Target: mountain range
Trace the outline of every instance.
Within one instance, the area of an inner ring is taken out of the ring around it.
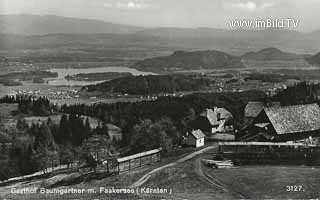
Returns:
[[[0,15],[0,33],[8,34],[27,35],[37,35],[56,34],[60,33],[67,34],[94,34],[101,33],[124,34],[128,34],[143,30],[143,28],[134,26],[114,24],[112,23],[99,20],[83,19],[46,15],[42,16],[38,15]]]
[[[293,30],[281,29],[249,30],[230,30],[210,28],[146,28],[112,23],[99,20],[64,17],[48,15],[0,15],[0,50],[13,49],[11,48],[24,49],[58,48],[62,47],[75,48],[94,48],[98,47],[127,48],[131,47],[149,49],[149,50],[160,48],[173,52],[177,50],[191,51],[213,49],[225,52],[229,54],[240,56],[248,52],[254,52],[269,47],[273,47],[298,54],[314,54],[320,51],[320,30],[308,33],[298,32]]]

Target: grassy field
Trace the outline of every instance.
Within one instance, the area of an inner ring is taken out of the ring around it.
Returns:
[[[177,153],[165,158],[159,163],[134,170],[105,178],[82,181],[81,183],[68,184],[68,186],[55,186],[55,188],[62,189],[66,188],[83,189],[87,191],[94,188],[95,193],[73,194],[62,195],[54,194],[29,194],[25,195],[15,194],[10,194],[10,190],[14,188],[43,187],[49,180],[60,179],[64,176],[68,177],[69,175],[60,174],[49,179],[37,179],[8,186],[0,187],[0,198],[15,199],[33,199],[37,200],[48,199],[109,199],[115,200],[120,199],[158,199],[188,200],[235,199],[318,199],[320,196],[319,184],[320,184],[320,167],[298,166],[241,166],[231,169],[213,169],[205,166],[201,161],[202,158],[209,158],[210,153],[201,155],[179,164],[164,169],[152,175],[148,181],[138,188],[164,189],[168,191],[163,194],[141,194],[137,195],[136,189],[134,194],[106,194],[100,191],[101,187],[108,188],[131,189],[130,186],[144,175],[154,169],[172,162],[193,152],[196,149],[190,148],[185,149],[180,149]],[[287,186],[292,186],[293,191],[287,191]],[[295,185],[299,191],[294,191]]]
[[[45,186],[51,188],[49,183],[56,180],[60,180],[64,178],[70,177],[70,174],[59,174],[53,177],[45,179],[34,179],[30,181],[27,181],[0,187],[0,199],[2,198],[22,200],[27,199],[41,200],[44,199],[66,199],[64,200],[73,199],[113,199],[111,200],[120,199],[151,199],[149,198],[159,199],[158,196],[149,197],[151,196],[139,196],[135,194],[128,195],[124,194],[115,195],[100,193],[100,187],[111,188],[130,188],[130,186],[145,174],[158,167],[165,165],[182,157],[189,154],[195,150],[194,148],[184,148],[179,150],[174,154],[170,155],[164,158],[160,162],[153,165],[149,165],[127,172],[101,179],[97,179],[82,181],[80,184],[76,183],[72,184],[68,184],[68,186],[54,187],[59,189],[68,188],[91,189],[95,189],[97,193],[91,194],[85,193],[80,195],[76,194],[68,195],[57,195],[51,194],[45,195],[37,193],[38,194],[27,194],[23,195],[19,194],[10,194],[12,188],[16,188],[20,189],[25,188],[41,187]],[[78,173],[74,173],[75,175]]]
[[[320,181],[320,168],[316,168],[304,166],[245,166],[233,169],[212,169],[205,167],[203,168],[206,172],[220,181],[236,192],[243,194],[244,197],[250,199],[320,199],[320,191],[319,187]],[[298,187],[297,191],[287,191],[287,186]]]
[[[180,200],[187,199],[191,200],[196,199],[202,200],[221,199],[236,199],[240,198],[234,193],[228,193],[224,191],[219,188],[212,185],[206,181],[197,174],[197,170],[196,163],[197,158],[195,158],[173,167],[167,168],[161,171],[150,179],[144,186],[152,188],[167,188],[172,190],[172,194],[154,195],[148,195],[146,194],[142,196],[148,198],[167,199],[176,199]]]

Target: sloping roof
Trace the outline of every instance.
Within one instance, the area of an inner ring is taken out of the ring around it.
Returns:
[[[263,128],[269,125],[271,123],[256,123],[258,124],[253,124],[256,126],[260,128]]]
[[[161,152],[162,149],[160,148],[158,149],[156,149],[140,153],[125,157],[119,158],[117,160],[118,163],[124,162],[134,159],[146,156],[155,154]]]
[[[205,137],[205,134],[199,129],[197,130],[193,130],[191,133],[191,135],[195,137],[196,139],[200,139]]]
[[[211,125],[218,125],[220,120],[225,119],[232,119],[233,117],[233,116],[229,111],[224,108],[219,108],[215,107],[213,111],[212,109],[207,109],[202,113],[200,115],[207,118]]]
[[[253,118],[257,117],[259,113],[263,110],[264,106],[264,103],[262,102],[248,102],[248,103],[245,108],[245,117],[253,117]]]
[[[267,116],[278,134],[298,133],[311,131],[320,130],[320,108],[318,104],[308,104],[306,105],[287,106],[283,107],[275,107],[265,108],[264,110]]]

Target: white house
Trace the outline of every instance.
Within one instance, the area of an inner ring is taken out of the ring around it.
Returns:
[[[204,145],[204,141],[205,135],[199,128],[198,130],[194,130],[189,133],[191,134],[187,133],[187,145],[193,146],[198,148],[199,147],[205,146]]]

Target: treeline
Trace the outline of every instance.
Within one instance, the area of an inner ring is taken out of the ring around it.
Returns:
[[[255,73],[253,74],[247,75],[249,76],[245,78],[246,81],[251,80],[259,80],[263,82],[267,82],[276,83],[283,82],[289,79],[301,80],[299,76],[291,75],[283,75],[271,73],[265,74],[267,73]]]
[[[320,84],[311,84],[306,82],[303,82],[296,84],[287,88],[284,90],[279,92],[274,96],[271,98],[275,101],[279,101],[282,105],[296,105],[301,104],[316,103],[320,103],[320,101],[318,98],[320,95]]]
[[[42,116],[47,116],[53,113],[56,108],[53,104],[51,104],[48,98],[44,97],[36,97],[28,95],[16,95],[12,96],[6,95],[8,96],[5,96],[0,99],[0,103],[17,103],[18,105],[18,110],[16,114],[20,113],[29,115]]]
[[[200,114],[205,108],[211,108],[215,106],[223,107],[230,111],[235,117],[235,121],[236,127],[240,127],[243,122],[244,108],[248,101],[259,100],[266,98],[265,92],[257,91],[245,91],[247,92],[233,93],[200,93],[189,95],[182,97],[162,97],[153,101],[131,102],[120,102],[113,104],[100,103],[91,105],[80,104],[76,105],[63,105],[61,108],[63,112],[71,114],[78,114],[85,115],[97,118],[105,122],[114,124],[120,127],[123,131],[123,137],[122,146],[128,148],[128,151],[134,152],[142,150],[149,150],[145,148],[143,149],[140,144],[134,144],[133,140],[137,143],[142,143],[142,138],[147,143],[153,144],[153,138],[149,134],[145,134],[140,140],[136,140],[133,138],[139,138],[137,128],[134,127],[137,125],[144,125],[144,121],[149,119],[152,123],[151,127],[155,124],[163,124],[162,121],[164,121],[172,127],[170,129],[176,129],[180,138],[176,139],[171,132],[165,135],[169,136],[173,146],[180,145],[181,137],[185,134],[188,129],[188,124],[189,120]]]
[[[211,85],[215,84],[213,80],[202,78],[195,78],[190,76],[178,75],[161,75],[157,76],[149,75],[147,76],[131,76],[119,78],[109,81],[100,84],[87,86],[81,89],[82,91],[89,92],[114,93],[126,94],[135,95],[147,95],[163,93],[172,93],[182,91],[196,91],[208,89]]]
[[[0,74],[0,78],[13,79],[17,79],[25,81],[34,79],[35,78],[51,78],[58,77],[58,73],[56,72],[45,71],[37,70],[38,71],[34,71],[18,72],[13,72],[1,75]]]
[[[108,134],[108,127],[102,124],[95,129],[91,129],[88,118],[84,122],[80,116],[71,114],[68,118],[67,115],[63,115],[59,124],[54,124],[49,117],[47,121],[40,124],[33,124],[29,127],[27,123],[23,120],[19,120],[17,124],[16,130],[10,130],[11,141],[14,145],[6,159],[1,159],[0,172],[0,178],[1,180],[32,173],[62,164],[69,164],[76,161],[89,159],[93,160],[88,147],[93,147],[97,144],[92,144],[88,143],[90,137],[94,135],[98,136],[101,140],[104,139],[108,145],[104,148],[110,148],[110,146],[114,144]]]

